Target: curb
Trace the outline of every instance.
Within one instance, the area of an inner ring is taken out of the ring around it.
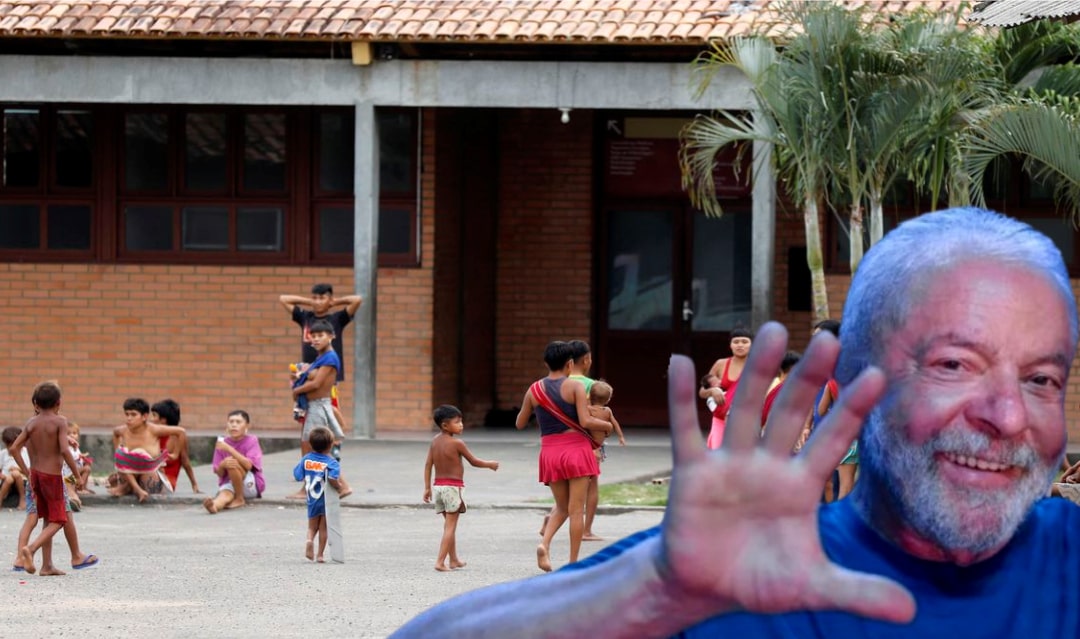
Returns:
[[[432,505],[419,502],[392,502],[382,503],[341,501],[341,507],[353,509],[408,509],[423,510],[430,509]],[[544,512],[550,510],[552,504],[536,502],[509,502],[507,503],[469,504],[469,509],[486,510],[533,510]],[[165,496],[151,495],[145,506],[168,506],[172,505],[201,506],[207,495]],[[108,507],[125,506],[141,506],[134,496],[116,497],[97,495],[82,496],[83,508],[91,505]],[[600,505],[597,510],[597,514],[618,514],[639,511],[665,511],[664,506],[631,505]],[[305,508],[305,501],[280,498],[260,498],[248,502],[251,506],[268,507],[290,507]]]

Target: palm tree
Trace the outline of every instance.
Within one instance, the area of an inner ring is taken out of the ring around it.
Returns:
[[[774,145],[773,159],[778,179],[790,198],[802,207],[807,248],[807,259],[811,274],[814,319],[825,319],[829,313],[824,274],[819,217],[820,204],[824,201],[827,180],[826,147],[839,122],[839,114],[829,111],[819,98],[819,80],[808,65],[798,63],[780,54],[772,42],[762,37],[739,37],[714,47],[698,61],[707,72],[726,67],[737,69],[749,79],[756,107],[751,114],[723,111],[697,117],[683,129],[680,156],[684,185],[693,204],[708,215],[721,215],[722,210],[716,196],[713,174],[716,154],[727,145],[742,143],[745,152],[748,142],[761,141]],[[702,80],[703,89],[713,75],[707,73]],[[754,167],[754,174],[761,174],[764,167]]]

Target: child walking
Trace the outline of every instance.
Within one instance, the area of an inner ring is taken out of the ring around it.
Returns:
[[[324,553],[327,542],[327,528],[324,493],[327,483],[340,492],[340,466],[337,460],[328,454],[335,438],[328,428],[319,427],[310,432],[308,438],[312,451],[305,455],[293,470],[294,480],[303,481],[306,493],[308,517],[308,529],[304,557],[324,564]],[[315,554],[315,542],[318,536],[318,550]]]
[[[474,467],[487,468],[497,472],[499,462],[482,460],[475,457],[463,441],[454,437],[463,431],[463,414],[455,406],[441,405],[434,411],[433,420],[441,432],[432,440],[424,467],[424,487],[423,502],[430,503],[434,499],[436,513],[444,516],[444,529],[434,570],[442,572],[464,567],[466,563],[459,558],[456,551],[456,529],[459,515],[467,511],[463,498],[463,457]],[[431,472],[433,466],[435,471],[434,491],[431,486]],[[449,566],[445,563],[449,556]]]
[[[24,475],[29,477],[37,515],[46,523],[38,537],[28,544],[20,547],[18,555],[19,567],[31,575],[37,571],[33,555],[40,549],[42,553],[41,575],[64,575],[52,562],[52,540],[55,534],[63,528],[69,528],[71,533],[75,534],[74,523],[68,521],[66,492],[62,476],[62,466],[77,467],[67,443],[68,435],[68,422],[59,412],[62,392],[55,382],[42,382],[34,388],[32,399],[37,414],[29,421],[9,449]],[[24,446],[28,449],[31,465],[26,469],[21,456]],[[83,488],[82,478],[76,478],[76,488]],[[92,565],[98,561],[93,556],[93,562],[85,565]],[[76,568],[84,567],[80,561]],[[76,553],[73,549],[73,565]]]

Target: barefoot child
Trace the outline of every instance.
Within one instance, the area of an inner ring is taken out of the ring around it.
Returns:
[[[328,455],[333,442],[333,435],[327,428],[319,427],[309,433],[307,438],[313,451],[304,455],[299,464],[294,468],[293,475],[297,481],[303,481],[307,497],[308,529],[305,550],[305,558],[324,563],[324,552],[327,542],[327,528],[324,493],[327,483],[340,492],[340,467],[338,461]],[[315,555],[315,539],[318,535],[318,553]]]
[[[66,511],[67,501],[62,475],[62,464],[75,469],[76,464],[68,446],[68,424],[66,419],[58,414],[61,398],[60,387],[53,382],[42,382],[33,389],[32,401],[38,414],[29,421],[9,449],[24,475],[29,476],[37,516],[46,522],[39,536],[28,544],[20,547],[18,555],[18,567],[30,574],[35,574],[34,554],[40,549],[42,553],[41,576],[66,574],[54,567],[52,560],[52,539],[58,531],[69,526],[74,534],[74,524],[69,522]],[[28,450],[31,468],[26,468],[22,458],[22,450],[25,446]],[[97,563],[97,557],[85,557],[86,562]],[[82,479],[77,479],[77,487],[83,487]],[[76,557],[73,547],[73,564]]]
[[[433,413],[434,421],[441,431],[431,442],[424,468],[424,479],[425,487],[423,497],[424,503],[431,503],[434,491],[431,486],[431,468],[435,468],[434,494],[435,512],[444,516],[444,529],[434,570],[443,572],[465,566],[456,553],[456,528],[459,515],[467,511],[463,498],[463,457],[474,467],[488,468],[496,472],[500,464],[496,461],[486,461],[474,457],[464,442],[454,437],[463,431],[462,412],[454,406],[441,405]],[[448,556],[450,562],[448,568],[446,561]]]
[[[265,488],[265,481],[262,469],[262,451],[257,437],[248,434],[250,423],[250,416],[245,410],[234,410],[228,414],[226,428],[226,437],[219,437],[214,452],[212,467],[219,480],[218,492],[214,498],[205,498],[203,505],[209,513],[214,514],[223,509],[236,509],[246,505],[246,500],[260,497]]]
[[[336,416],[332,398],[337,372],[341,367],[340,358],[331,346],[335,331],[329,321],[323,320],[316,320],[309,325],[309,338],[318,355],[308,368],[300,372],[292,389],[293,399],[297,400],[302,396],[306,396],[307,405],[303,423],[301,442],[301,450],[304,454],[311,449],[308,444],[309,435],[314,429],[322,427],[332,431],[335,444],[339,445],[344,438],[344,433]],[[344,477],[341,477],[341,497],[347,497],[352,491]]]
[[[114,428],[113,441],[115,466],[118,474],[116,484],[109,489],[109,494],[116,497],[134,493],[140,503],[146,502],[150,494],[163,492],[165,484],[159,473],[169,457],[167,451],[162,449],[160,442],[162,438],[186,433],[183,428],[152,423],[149,419],[150,405],[142,398],[128,398],[123,405],[126,424]]]
[[[194,494],[201,494],[190,459],[189,445],[185,433],[161,437],[159,441],[159,447],[167,452],[167,458],[162,471],[172,490],[176,489],[181,468],[185,471]],[[180,426],[181,412],[178,402],[171,399],[164,399],[152,405],[150,411],[150,420],[154,423],[169,426]]]

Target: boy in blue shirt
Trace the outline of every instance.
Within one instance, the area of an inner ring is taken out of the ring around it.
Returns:
[[[307,497],[308,529],[305,550],[305,558],[324,563],[324,552],[327,542],[327,529],[324,494],[327,482],[335,489],[340,491],[340,467],[337,460],[328,455],[333,441],[333,436],[328,429],[319,427],[310,433],[309,440],[312,450],[303,457],[293,471],[294,479],[304,482],[304,488]],[[318,535],[318,551],[315,555],[315,539]]]

